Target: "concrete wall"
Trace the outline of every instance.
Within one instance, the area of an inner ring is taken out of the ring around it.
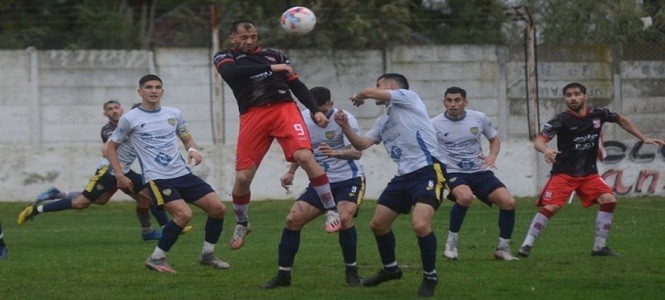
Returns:
[[[224,199],[228,199],[233,180],[233,168],[238,119],[237,106],[231,90],[219,83],[220,79],[210,64],[211,51],[204,49],[158,49],[154,51],[0,51],[0,127],[0,158],[2,170],[0,174],[1,202],[31,199],[41,190],[51,185],[67,189],[81,189],[93,173],[99,158],[99,130],[106,121],[102,114],[102,103],[109,99],[118,99],[126,107],[140,100],[136,92],[138,77],[154,72],[165,80],[164,104],[181,108],[197,141],[203,148],[205,163],[193,170],[216,187]],[[373,86],[378,75],[387,72],[403,72],[409,79],[413,90],[418,91],[433,116],[442,111],[441,99],[446,88],[455,85],[467,89],[471,108],[485,111],[498,127],[502,141],[502,149],[496,172],[514,194],[524,196],[537,195],[549,169],[527,140],[527,130],[523,50],[494,46],[451,46],[405,47],[387,51],[335,52],[307,51],[286,51],[304,82],[310,87],[325,86],[331,88],[337,106],[349,110],[358,118],[362,131],[370,128],[383,108],[372,105],[355,108],[346,99],[365,86]],[[648,135],[663,138],[665,103],[665,59],[661,57],[644,57],[643,51],[602,47],[539,49],[538,58],[540,113],[542,123],[564,108],[560,88],[570,81],[578,81],[588,86],[593,103],[609,107],[629,117]],[[651,193],[646,186],[653,179],[653,193],[664,194],[659,176],[663,171],[663,150],[643,147],[637,150],[651,155],[631,155],[636,140],[615,126],[606,126],[606,139],[625,144],[612,150],[625,153],[624,161],[599,166],[610,182],[620,178],[617,190],[627,195]],[[307,184],[303,174],[299,174],[298,183],[288,195],[279,186],[278,179],[287,165],[280,150],[275,144],[260,168],[252,194],[258,199],[280,199],[294,196]],[[366,165],[369,198],[376,198],[395,171],[381,145],[365,151],[363,159]]]

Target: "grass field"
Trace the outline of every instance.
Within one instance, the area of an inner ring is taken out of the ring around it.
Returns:
[[[294,266],[292,287],[264,291],[259,287],[276,273],[277,248],[285,216],[292,201],[253,202],[249,213],[254,227],[243,249],[231,252],[228,248],[228,238],[232,229],[232,215],[228,214],[222,238],[217,248],[217,254],[232,265],[229,270],[217,270],[200,266],[196,260],[202,244],[205,216],[195,208],[193,232],[180,238],[169,254],[169,261],[179,274],[161,274],[146,270],[142,263],[157,243],[141,241],[132,203],[111,203],[104,207],[92,207],[85,211],[70,211],[40,215],[19,228],[15,218],[26,203],[0,203],[0,218],[10,252],[7,260],[0,260],[0,299],[412,299],[422,279],[417,242],[410,228],[410,216],[401,216],[393,228],[397,239],[397,257],[405,274],[402,279],[371,288],[350,288],[344,284],[344,270],[336,234],[325,234],[322,228],[323,219],[317,219],[303,230],[302,243]],[[553,218],[536,244],[530,258],[512,262],[494,261],[491,255],[497,239],[497,209],[474,203],[461,230],[460,261],[445,261],[441,255],[447,231],[449,201],[436,214],[435,229],[439,243],[437,267],[440,279],[435,298],[460,299],[662,299],[665,278],[665,197],[620,199],[608,245],[623,255],[619,257],[593,257],[589,255],[593,241],[597,207],[585,210],[576,201]],[[381,267],[374,240],[367,225],[376,202],[366,201],[356,222],[359,236],[358,255],[361,276],[369,276]],[[519,199],[512,249],[516,251],[536,210],[530,199]]]

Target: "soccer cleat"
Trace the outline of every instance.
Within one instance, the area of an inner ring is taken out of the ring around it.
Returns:
[[[417,293],[418,297],[430,297],[434,295],[434,292],[436,287],[438,283],[438,279],[431,279],[423,278],[423,280]]]
[[[518,251],[518,256],[525,258],[526,258],[529,256],[532,249],[532,246],[528,245],[522,245]]]
[[[57,195],[62,192],[57,188],[55,187],[51,187],[45,191],[41,192],[36,198],[35,200],[35,204],[39,204],[44,201],[49,200],[55,199]]]
[[[0,259],[5,259],[8,255],[8,248],[6,247],[0,247]]]
[[[274,277],[269,281],[261,286],[262,288],[267,289],[273,289],[279,287],[287,287],[291,285],[291,278],[289,277],[278,275]]]
[[[162,273],[177,273],[174,269],[173,270],[167,262],[166,263],[166,258],[154,259],[148,257],[145,262],[145,264],[146,268]]]
[[[620,256],[618,253],[614,252],[608,247],[604,247],[597,251],[593,250],[591,253],[591,256]]]
[[[144,241],[155,240],[159,240],[161,237],[163,232],[155,230],[150,230],[152,231],[142,233],[142,238]]]
[[[334,210],[329,210],[325,212],[326,216],[325,229],[328,233],[332,233],[337,232],[341,229],[341,224],[340,217],[338,212]]]
[[[23,225],[28,219],[32,219],[34,216],[38,214],[38,212],[36,208],[36,205],[31,204],[26,207],[19,215],[17,221],[18,225]]]
[[[384,269],[379,270],[374,276],[362,280],[362,285],[368,287],[372,287],[391,280],[396,280],[402,278],[403,272],[399,268],[394,272],[390,272]]]
[[[444,252],[444,257],[448,258],[449,259],[454,260],[458,259],[458,252],[457,241],[449,241],[451,242],[446,242]]]
[[[236,250],[241,248],[244,244],[244,239],[246,235],[250,232],[251,232],[251,227],[249,224],[246,226],[239,224],[238,223],[235,227],[233,235],[231,239],[231,241],[230,246],[232,250]]]
[[[221,260],[215,256],[214,252],[209,252],[211,253],[201,253],[199,256],[199,262],[204,266],[211,266],[216,269],[227,269],[231,266],[228,263]]]
[[[494,252],[493,254],[496,260],[503,260],[508,261],[519,260],[518,258],[513,256],[511,253],[509,248],[497,248]]]
[[[181,230],[180,235],[183,235],[189,233],[192,229],[193,227],[190,225],[185,225],[187,226],[183,227],[182,232]]]
[[[345,274],[346,283],[350,286],[360,286],[361,284],[362,278],[358,276],[358,271],[357,267],[355,267],[351,268],[347,267]]]

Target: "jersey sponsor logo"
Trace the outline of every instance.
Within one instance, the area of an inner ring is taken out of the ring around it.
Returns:
[[[174,126],[177,124],[177,120],[174,118],[168,118],[168,120],[167,120],[169,124],[169,125]]]
[[[264,56],[266,59],[272,62],[276,62],[276,59],[272,56]]]
[[[161,152],[155,157],[154,161],[159,164],[163,166],[168,166],[168,165],[173,159],[173,157],[169,156],[169,155],[162,152]]]
[[[431,180],[429,180],[427,185],[426,188],[427,191],[430,191],[434,189],[434,182]]]
[[[595,129],[596,127],[596,129],[601,127],[601,124],[600,119],[594,119],[592,120],[594,127]]]
[[[470,131],[473,135],[477,135],[479,132],[479,128],[477,127],[472,127],[471,126]]]
[[[332,140],[336,135],[335,131],[327,131],[325,132],[325,136],[328,140]]]
[[[401,148],[397,147],[398,146],[393,146],[391,149],[390,153],[390,157],[395,160],[399,160],[400,159],[402,155],[402,151]]]
[[[167,188],[167,189],[162,190],[162,194],[166,196],[170,196],[172,194],[172,190]]]
[[[265,78],[266,78],[272,75],[274,73],[271,71],[267,71],[265,72],[264,72],[251,76],[250,79]]]

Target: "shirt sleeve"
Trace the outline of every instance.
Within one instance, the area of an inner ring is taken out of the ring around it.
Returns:
[[[486,114],[482,114],[481,120],[483,128],[483,135],[489,140],[490,140],[496,137],[498,133],[495,126],[493,124],[489,118]]]
[[[382,129],[388,118],[388,116],[384,114],[379,117],[374,125],[365,135],[365,137],[369,138],[375,141],[375,145],[381,142],[382,141],[381,134]]]
[[[176,127],[176,134],[179,136],[185,136],[190,135],[190,132],[187,123],[184,119],[180,110],[177,110],[176,114],[175,115],[177,124]]]
[[[129,139],[129,137],[131,134],[131,125],[129,120],[123,116],[119,121],[117,126],[110,137],[108,138],[112,141],[117,144],[121,144],[125,142]]]

